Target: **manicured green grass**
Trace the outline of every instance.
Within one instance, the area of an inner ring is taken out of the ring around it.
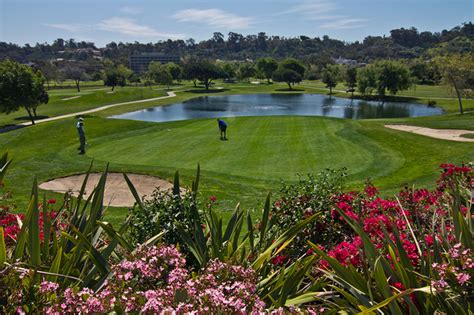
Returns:
[[[215,119],[207,119],[157,124],[144,122],[104,119],[108,116],[148,107],[180,102],[203,94],[189,83],[174,87],[178,97],[151,102],[121,106],[98,112],[86,119],[86,130],[89,147],[86,157],[77,155],[78,142],[74,119],[66,119],[0,134],[0,148],[9,152],[14,162],[6,177],[7,185],[12,190],[20,212],[26,205],[34,176],[41,182],[52,178],[85,172],[94,159],[94,170],[102,170],[109,161],[111,171],[151,174],[172,180],[175,171],[179,170],[183,184],[190,185],[199,162],[202,170],[201,191],[203,201],[215,194],[220,202],[219,208],[224,211],[232,209],[239,201],[244,207],[259,209],[267,193],[278,189],[281,180],[290,181],[325,168],[347,167],[349,171],[348,188],[360,188],[368,176],[387,193],[393,193],[405,184],[423,186],[432,184],[438,175],[438,165],[443,162],[459,163],[474,160],[474,145],[434,139],[413,134],[384,128],[384,123],[398,123],[424,126],[434,128],[458,128],[474,130],[474,113],[455,114],[457,104],[455,100],[439,100],[438,104],[453,114],[440,116],[357,121],[314,117],[253,117],[229,118],[229,141],[220,141]],[[110,94],[108,89],[85,89],[80,93],[66,89],[52,91],[50,104],[40,107],[39,114],[54,116],[120,102],[160,96],[164,94],[164,86],[152,89],[137,87],[118,88],[116,93]],[[247,83],[225,84],[219,82],[215,85],[225,88],[208,95],[256,93],[327,93],[318,83],[306,82],[297,87],[300,91],[284,91],[284,84],[256,85]],[[108,209],[107,219],[118,223],[125,217],[126,209]],[[14,119],[19,112],[12,116],[0,115],[0,125],[18,121]],[[474,108],[474,101],[464,101],[468,108]],[[66,101],[61,100],[78,95],[82,97]],[[349,93],[338,93],[337,96],[349,97]],[[48,196],[61,196],[48,192]],[[416,99],[422,103],[426,99]]]
[[[50,98],[48,104],[41,105],[37,111],[38,117],[52,117],[86,110],[109,104],[131,101],[157,97],[166,95],[162,88],[156,88],[152,89],[143,87],[132,87],[116,88],[113,93],[110,88],[104,87],[100,88],[85,88],[78,92],[74,89],[61,89],[48,91],[49,97]],[[21,108],[19,111],[6,115],[0,115],[0,127],[8,125],[21,123],[30,120],[25,110]]]
[[[17,130],[0,136],[0,146],[9,151],[15,162],[6,177],[7,182],[16,184],[11,188],[21,207],[25,205],[33,178],[37,175],[40,182],[51,178],[84,172],[94,158],[96,169],[103,169],[108,161],[112,171],[153,174],[172,180],[175,171],[179,170],[184,183],[189,185],[194,175],[198,162],[202,167],[201,192],[205,201],[210,195],[216,195],[220,201],[222,210],[231,210],[238,201],[245,207],[259,207],[268,191],[277,191],[281,180],[296,180],[299,174],[315,173],[325,168],[349,167],[349,188],[360,187],[369,176],[388,193],[392,193],[404,184],[431,185],[437,176],[437,168],[440,162],[458,162],[474,160],[474,146],[469,143],[457,143],[439,140],[384,128],[381,121],[356,121],[310,117],[244,117],[229,119],[229,141],[220,141],[214,119],[186,121],[160,124],[97,118],[87,118],[86,125],[89,147],[86,157],[77,155],[77,137],[73,120],[69,119]],[[109,220],[118,221],[124,218],[126,211],[122,209],[110,209]]]

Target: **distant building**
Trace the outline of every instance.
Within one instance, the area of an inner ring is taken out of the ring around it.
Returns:
[[[343,58],[340,56],[337,58],[333,58],[334,62],[339,65],[354,66],[358,64],[356,60],[349,59]]]
[[[160,62],[163,64],[171,62],[176,63],[180,63],[180,57],[177,55],[170,55],[159,53],[143,53],[139,54],[129,55],[129,63],[130,69],[137,73],[141,73],[147,71],[148,67],[151,62],[156,61]]]

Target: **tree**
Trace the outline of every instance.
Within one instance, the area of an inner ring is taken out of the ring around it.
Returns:
[[[395,96],[398,91],[408,89],[412,83],[409,70],[406,66],[399,62],[395,61],[379,61],[374,64],[376,73],[377,85],[377,91],[379,96],[385,97],[386,91]]]
[[[288,58],[281,62],[277,70],[273,74],[273,80],[279,82],[286,82],[291,90],[294,84],[302,81],[305,73],[305,68],[303,64],[297,60],[292,58]]]
[[[45,79],[40,71],[34,71],[29,66],[23,65],[13,61],[7,60],[0,63],[0,111],[7,114],[16,111],[21,107],[25,108],[32,123],[35,124],[36,110],[39,105],[47,103],[49,100],[48,94],[44,88]]]
[[[455,55],[439,56],[435,58],[435,62],[441,71],[443,77],[443,81],[450,85],[455,92],[458,100],[460,113],[463,114],[462,97],[467,95],[472,89],[474,85],[474,57],[472,54],[462,55]]]
[[[373,65],[369,65],[363,68],[359,68],[357,71],[357,84],[359,92],[363,95],[368,96],[366,95],[371,95],[374,90],[375,90],[377,86],[376,77],[376,73],[375,69]]]
[[[47,84],[48,90],[50,89],[50,85],[49,82],[53,80],[55,82],[58,78],[58,70],[54,63],[48,62],[39,62],[38,64],[38,68],[44,76]]]
[[[303,78],[306,70],[304,66],[301,62],[296,59],[290,58],[286,58],[288,59],[283,60],[280,64],[281,67],[287,69],[295,71],[297,73]]]
[[[321,79],[323,83],[325,83],[326,87],[330,89],[330,90],[329,94],[332,95],[332,88],[336,87],[340,79],[340,68],[338,65],[328,64],[322,71],[321,75]]]
[[[353,67],[348,67],[350,68],[347,68],[344,74],[344,80],[346,85],[350,91],[351,93],[351,98],[353,98],[354,94],[355,88],[357,85],[357,68]]]
[[[105,70],[103,76],[104,85],[112,87],[113,92],[116,85],[121,86],[122,87],[126,85],[127,80],[133,73],[133,71],[123,65],[115,66],[111,63],[107,62]]]
[[[85,81],[88,79],[88,75],[85,71],[84,67],[83,67],[79,64],[72,64],[68,63],[65,67],[61,69],[65,79],[69,79],[74,81],[78,92],[80,92],[80,83],[81,81]]]
[[[148,71],[149,75],[152,80],[158,84],[162,84],[167,86],[169,90],[169,85],[172,84],[173,77],[171,75],[169,67],[166,65],[164,65],[159,62],[152,62],[149,64]]]
[[[285,68],[280,66],[273,74],[273,80],[279,82],[286,82],[288,85],[290,90],[292,90],[292,85],[296,83],[301,82],[303,78],[299,73],[293,70]]]
[[[225,79],[231,79],[236,77],[236,73],[237,73],[236,69],[237,67],[235,63],[231,62],[226,62],[222,64],[221,63],[221,68],[225,75]]]
[[[187,79],[194,80],[200,80],[204,85],[207,92],[211,84],[214,79],[224,78],[226,74],[225,74],[223,70],[214,63],[207,60],[203,60],[201,61],[192,61],[188,63],[185,67],[185,75]]]
[[[257,70],[263,77],[267,79],[267,83],[270,84],[270,80],[278,67],[278,63],[272,58],[261,58],[257,60]]]
[[[180,65],[171,62],[166,64],[171,75],[173,80],[179,81],[181,78],[182,71],[182,67]]]
[[[253,64],[248,62],[244,63],[243,63],[239,66],[238,75],[239,80],[249,79],[250,78],[256,74],[256,70]]]

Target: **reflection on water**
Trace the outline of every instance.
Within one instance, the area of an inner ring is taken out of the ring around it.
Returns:
[[[200,97],[188,101],[167,106],[161,106],[110,117],[112,118],[159,122],[174,121],[201,118],[210,118],[244,116],[268,116],[287,115],[320,116],[354,119],[387,118],[396,118],[437,115],[443,113],[442,109],[425,105],[410,103],[381,102],[354,100],[334,97],[330,98],[326,96],[317,94],[249,94],[245,95],[213,96]]]

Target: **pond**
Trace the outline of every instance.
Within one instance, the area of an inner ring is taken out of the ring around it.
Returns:
[[[443,113],[443,109],[414,103],[384,102],[355,100],[333,97],[317,94],[245,94],[242,95],[208,96],[195,98],[187,101],[166,106],[160,106],[114,116],[110,118],[158,122],[163,122],[185,120],[201,118],[211,118],[245,116],[267,116],[290,115],[335,117],[339,118],[356,119],[385,118],[397,118],[438,115]]]

